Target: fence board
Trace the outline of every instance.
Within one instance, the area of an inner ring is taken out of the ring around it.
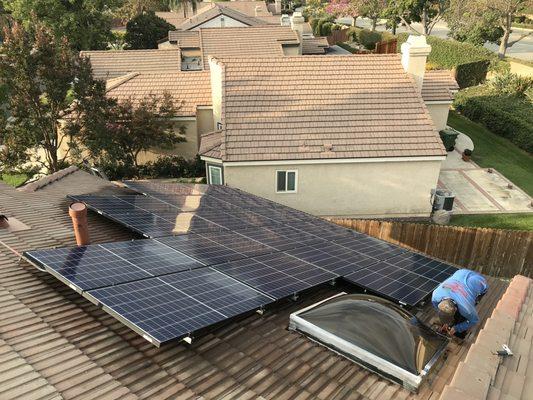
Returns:
[[[510,278],[517,274],[533,277],[533,231],[515,231],[484,228],[472,228],[434,225],[393,221],[362,220],[350,219],[330,219],[335,223],[408,248],[425,253],[431,256],[466,268],[470,268],[491,276]]]

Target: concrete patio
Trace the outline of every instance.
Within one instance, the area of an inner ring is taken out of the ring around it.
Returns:
[[[448,153],[447,159],[443,161],[438,184],[440,188],[452,191],[456,196],[454,204],[454,214],[504,213],[512,213],[533,212],[532,201],[531,197],[494,169],[481,168],[472,161],[466,162],[461,159],[462,151],[467,148],[474,149],[474,145],[469,137],[459,132],[455,150]]]

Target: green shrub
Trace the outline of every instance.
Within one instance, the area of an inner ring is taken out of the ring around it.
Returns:
[[[375,31],[373,32],[369,30],[365,29],[363,29],[358,32],[357,38],[357,42],[364,46],[366,49],[370,50],[374,50],[375,48],[376,43],[380,42],[382,37],[380,33]]]
[[[490,60],[481,60],[468,63],[460,64],[455,67],[456,73],[456,80],[460,88],[464,88],[478,85],[485,82],[487,74],[490,64]]]
[[[455,108],[465,116],[473,121],[480,122],[493,132],[506,138],[521,148],[529,152],[533,152],[533,114],[531,111],[533,105],[531,101],[516,96],[497,93],[488,85],[473,87],[460,91],[456,96],[454,102]]]
[[[517,96],[521,98],[527,97],[526,95],[533,87],[533,78],[520,76],[509,72],[495,76],[491,81],[490,85],[496,92],[508,95]]]
[[[333,25],[335,25],[331,22],[327,21],[321,25],[320,36],[327,36],[331,35]]]

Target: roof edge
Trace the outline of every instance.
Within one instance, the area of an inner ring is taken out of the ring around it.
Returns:
[[[66,176],[72,174],[80,169],[76,166],[70,166],[66,168],[53,173],[50,175],[45,176],[37,180],[27,184],[17,189],[17,190],[28,193],[35,192],[43,187],[60,180]]]

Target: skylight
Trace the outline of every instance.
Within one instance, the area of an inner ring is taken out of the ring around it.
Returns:
[[[398,306],[386,300],[374,296],[358,294],[352,295],[342,293],[292,314],[291,313],[289,329],[304,333],[314,340],[367,368],[403,385],[410,390],[417,390],[422,380],[446,347],[448,339],[422,324],[417,318]]]

